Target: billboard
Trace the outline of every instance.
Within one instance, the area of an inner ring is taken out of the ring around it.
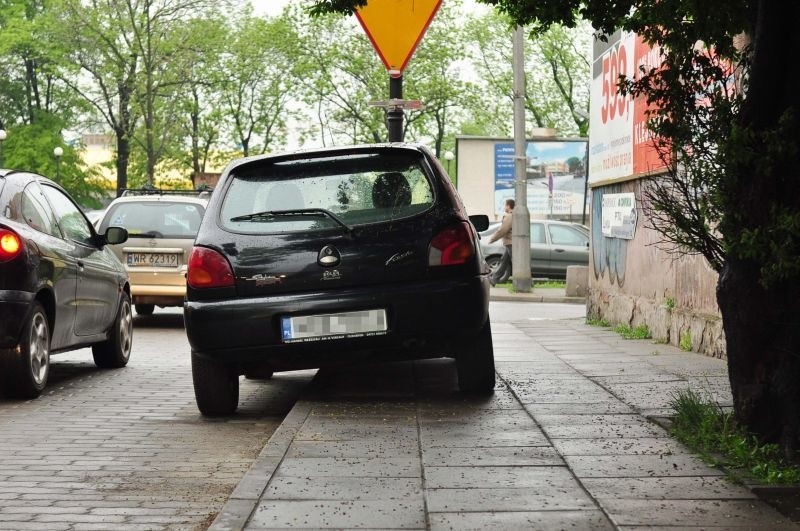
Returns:
[[[616,87],[620,76],[638,76],[641,68],[658,67],[661,63],[661,50],[647,45],[636,33],[617,31],[604,42],[596,40],[594,44],[591,88],[589,178],[590,183],[617,179],[656,172],[666,168],[652,144],[652,136],[646,125],[648,105],[644,97],[633,98],[620,94]]]
[[[531,140],[526,145],[526,171],[527,201],[530,214],[537,217],[554,216],[570,216],[582,213],[585,199],[586,152],[587,146],[587,139]],[[494,210],[496,215],[502,216],[505,198],[515,198],[515,178],[514,143],[496,143],[494,147]]]

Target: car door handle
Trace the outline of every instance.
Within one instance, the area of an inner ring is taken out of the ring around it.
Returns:
[[[565,252],[565,249],[553,249],[554,252],[560,253]]]
[[[82,260],[78,260],[77,263],[77,264],[80,269],[84,269],[85,265],[85,264]]]

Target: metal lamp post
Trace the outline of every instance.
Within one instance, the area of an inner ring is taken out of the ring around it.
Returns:
[[[60,182],[60,161],[63,154],[63,150],[60,146],[54,147],[53,153],[56,163],[56,182]]]
[[[447,171],[449,175],[451,171],[451,163],[455,158],[455,154],[451,151],[446,151],[443,156],[447,163]]]
[[[7,133],[4,129],[0,129],[0,167],[1,169],[4,165],[3,150],[3,143],[7,137]]]

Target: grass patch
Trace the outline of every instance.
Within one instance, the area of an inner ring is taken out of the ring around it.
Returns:
[[[533,282],[534,287],[539,288],[553,288],[566,289],[566,281],[556,280],[542,280],[540,281],[538,280]]]
[[[691,332],[687,330],[680,334],[679,345],[680,349],[687,352],[692,351],[693,343]]]
[[[674,309],[675,307],[675,301],[673,298],[669,297],[665,299],[665,307],[670,311]]]
[[[610,322],[607,320],[599,318],[587,318],[586,323],[591,326],[595,326],[607,328],[611,326]]]
[[[764,484],[795,484],[800,482],[800,467],[786,463],[782,458],[778,445],[772,444],[759,445],[754,436],[747,434],[735,421],[731,412],[726,412],[716,404],[704,399],[696,392],[689,390],[683,390],[675,393],[670,404],[675,413],[670,433],[677,439],[688,446],[712,466],[726,468],[734,480],[742,480],[749,476]]]
[[[649,339],[653,337],[647,325],[640,325],[636,327],[632,327],[626,324],[620,324],[614,328],[614,331],[626,339]]]

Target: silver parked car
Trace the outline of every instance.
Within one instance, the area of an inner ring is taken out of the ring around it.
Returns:
[[[536,220],[531,222],[530,234],[531,238],[531,275],[540,278],[566,278],[567,265],[589,265],[589,230],[585,226],[575,223],[551,220]],[[486,261],[493,271],[498,267],[503,251],[503,247],[500,240],[489,244],[490,237],[499,227],[499,223],[480,233],[481,239],[481,251]]]

